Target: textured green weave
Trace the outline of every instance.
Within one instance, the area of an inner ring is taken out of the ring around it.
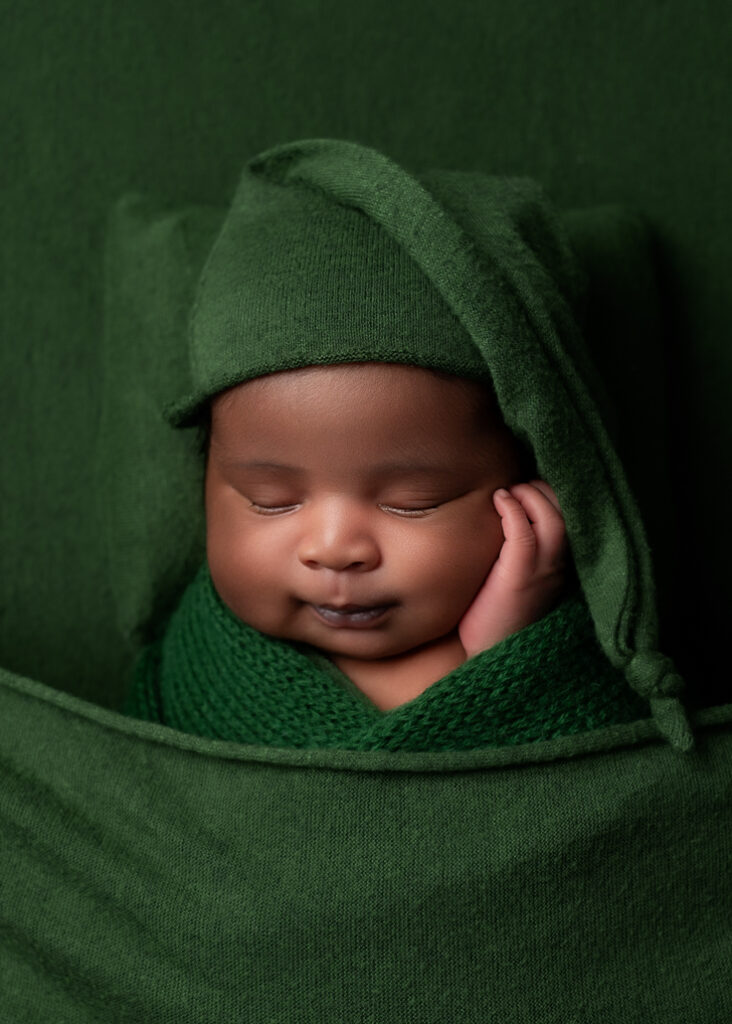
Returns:
[[[407,703],[385,712],[375,706],[331,661],[311,648],[268,637],[239,620],[218,597],[205,562],[183,595],[163,637],[143,650],[136,665],[134,686],[124,711],[129,715],[165,724],[180,731],[217,739],[283,747],[370,750],[444,751],[533,742],[648,717],[647,704],[628,686],[623,673],[613,668],[598,644],[582,591],[576,591],[546,616],[467,661]]]

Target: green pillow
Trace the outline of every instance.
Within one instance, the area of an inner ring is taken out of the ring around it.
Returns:
[[[205,555],[204,472],[200,431],[195,428],[173,430],[162,417],[163,407],[189,388],[187,357],[187,317],[200,271],[226,214],[225,207],[191,206],[174,209],[136,192],[120,197],[110,212],[106,236],[101,417],[95,460],[97,498],[119,631],[135,648],[155,638]],[[661,365],[659,304],[652,258],[652,236],[642,216],[619,206],[566,211],[562,216],[589,280],[586,343],[608,391],[596,398],[643,512],[653,547],[654,531],[663,527],[652,511],[669,507],[665,451],[664,397],[657,370]]]
[[[115,204],[108,218],[105,257],[101,416],[95,456],[95,489],[119,631],[136,647],[152,639],[176,602],[180,591],[204,557],[203,463],[198,433],[192,430],[173,430],[162,417],[163,406],[188,385],[186,321],[196,282],[226,210],[200,206],[171,210],[139,194],[127,194]]]

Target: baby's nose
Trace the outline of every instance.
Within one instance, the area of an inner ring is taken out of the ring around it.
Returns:
[[[311,568],[326,568],[336,571],[351,569],[365,571],[376,567],[380,561],[379,545],[364,521],[346,510],[331,510],[330,514],[312,515],[298,545],[298,557],[303,564]]]

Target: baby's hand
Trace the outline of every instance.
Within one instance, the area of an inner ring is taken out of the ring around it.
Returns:
[[[498,491],[492,497],[500,517],[505,539],[499,554],[479,592],[458,625],[459,637],[468,657],[487,649],[526,626],[539,620],[559,603],[566,580],[569,549],[564,521],[555,492],[544,480],[533,481],[512,486],[509,497],[501,497]]]

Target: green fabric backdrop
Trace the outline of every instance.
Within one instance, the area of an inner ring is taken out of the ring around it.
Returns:
[[[108,212],[123,193],[136,190],[174,208],[187,203],[222,207],[230,198],[245,159],[268,146],[303,137],[346,137],[375,146],[415,169],[429,166],[535,176],[564,209],[616,202],[643,212],[655,231],[657,284],[666,303],[660,341],[667,357],[657,384],[666,404],[658,414],[656,451],[641,448],[627,466],[647,521],[664,611],[661,648],[673,655],[689,684],[691,705],[729,702],[728,683],[716,673],[731,605],[727,583],[732,559],[725,537],[731,488],[728,461],[732,421],[729,417],[732,207],[729,184],[732,17],[727,0],[609,5],[602,0],[502,3],[369,2],[201,3],[132,0],[128,4],[0,6],[1,217],[0,370],[5,384],[0,459],[0,665],[111,708],[120,706],[125,673],[134,654],[117,627],[92,462],[102,413],[103,251]],[[626,444],[651,425],[639,423],[631,397],[622,411]],[[650,456],[667,483],[658,496],[643,484],[643,460]],[[643,375],[648,353],[622,351]],[[118,681],[99,693],[98,679]]]

